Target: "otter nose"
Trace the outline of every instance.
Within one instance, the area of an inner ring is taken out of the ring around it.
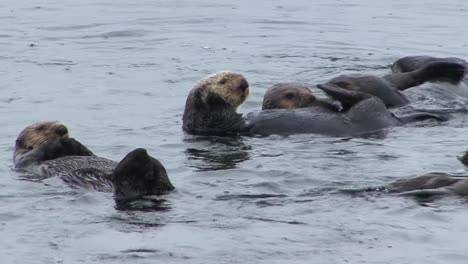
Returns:
[[[63,125],[58,126],[55,130],[56,134],[60,135],[58,136],[63,136],[67,134],[68,133],[68,129]]]
[[[242,81],[241,79],[240,88],[242,92],[245,92],[249,86],[248,82],[244,79]]]

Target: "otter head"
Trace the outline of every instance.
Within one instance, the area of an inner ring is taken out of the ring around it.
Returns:
[[[81,156],[93,156],[92,152],[75,139],[69,137],[69,132],[66,126],[57,121],[47,121],[33,124],[25,128],[18,136],[16,142],[14,156],[14,160],[15,168],[20,169],[26,169],[31,166],[36,165],[44,161],[66,156],[72,156],[76,155]]]
[[[160,162],[149,155],[145,149],[139,148],[132,151],[126,155],[113,171],[112,177],[114,184],[114,198],[117,200],[123,200],[139,198],[152,195],[160,195],[168,192],[174,189],[174,187],[171,183],[164,167]]]
[[[262,110],[271,109],[282,109],[297,108],[310,107],[316,102],[316,98],[308,87],[304,85],[296,83],[280,83],[274,85],[267,90],[264,96]]]
[[[47,142],[57,142],[62,139],[69,138],[69,133],[68,129],[65,125],[60,122],[56,121],[45,121],[43,122],[39,122],[26,127],[18,136],[16,140],[15,149],[15,157],[21,154],[25,154],[37,148]]]
[[[198,90],[199,94],[200,100],[206,104],[209,104],[208,100],[214,95],[218,96],[228,104],[236,109],[246,100],[249,95],[249,85],[245,78],[241,74],[233,72],[227,71],[222,71],[213,74],[197,82],[197,83],[193,89]]]
[[[222,71],[211,75],[197,82],[189,94],[187,98],[183,119],[183,129],[188,132],[193,134],[220,133],[238,130],[240,119],[236,111],[239,106],[245,101],[249,94],[249,84],[241,74],[228,71]]]

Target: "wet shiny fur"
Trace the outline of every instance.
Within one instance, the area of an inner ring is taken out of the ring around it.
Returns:
[[[235,111],[239,104],[236,104],[245,100],[245,92],[248,88],[248,83],[239,73],[221,72],[209,76],[197,83],[188,95],[183,120],[183,129],[190,134],[215,135],[250,135],[254,134],[265,135],[277,134],[282,135],[309,133],[314,133],[338,136],[353,136],[380,130],[401,123],[387,109],[379,98],[357,92],[350,92],[339,87],[323,89],[333,97],[347,107],[345,111],[339,112],[319,106],[315,106],[311,108],[291,109],[275,109],[252,113],[243,116]],[[236,93],[241,97],[234,105],[231,97],[224,99],[223,94],[227,94],[231,96],[233,87],[237,87]],[[223,87],[218,80],[228,75],[226,88],[231,92],[228,93],[222,91]]]
[[[165,168],[159,161],[153,158],[143,149],[136,149],[127,154],[120,163],[97,156],[76,140],[69,137],[68,129],[59,122],[51,121],[34,124],[25,128],[17,138],[14,157],[15,168],[36,178],[46,178],[55,176],[59,177],[71,187],[100,191],[113,192],[116,200],[137,198],[149,195],[158,195],[166,193],[174,189],[167,175]]]
[[[277,109],[289,109],[309,107],[317,106],[326,108],[333,111],[339,111],[340,107],[339,103],[330,99],[322,98],[318,98],[315,96],[307,85],[299,83],[278,83],[269,88],[265,93],[263,99],[262,110]]]
[[[463,78],[465,71],[464,66],[460,63],[448,61],[436,61],[427,63],[420,68],[407,72],[397,72],[382,77],[366,74],[355,74],[341,75],[330,80],[328,83],[336,85],[349,90],[359,91],[368,93],[378,97],[383,100],[386,106],[391,107],[401,107],[411,102],[402,91],[422,84],[426,82],[430,82],[443,81],[451,83],[459,83]]]

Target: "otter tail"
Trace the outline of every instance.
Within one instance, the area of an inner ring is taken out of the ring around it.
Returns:
[[[160,162],[149,155],[145,149],[138,148],[128,153],[123,159],[122,159],[113,172],[111,177],[114,183],[114,199],[119,200],[139,199],[145,196],[160,195],[168,192],[174,189],[174,187],[171,183],[164,167]]]

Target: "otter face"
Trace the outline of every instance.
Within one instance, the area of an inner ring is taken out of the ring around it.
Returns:
[[[227,71],[223,71],[212,74],[201,80],[195,85],[195,89],[201,89],[202,100],[206,100],[206,97],[210,94],[216,94],[229,104],[235,108],[239,106],[246,100],[249,95],[249,85],[245,78],[241,74],[233,72]]]
[[[267,90],[264,96],[262,110],[271,109],[281,109],[300,108],[312,106],[315,101],[316,103],[316,97],[312,93],[308,87],[304,85],[296,83],[279,83],[281,84],[276,84]]]
[[[61,139],[69,137],[69,133],[68,129],[65,125],[60,122],[56,121],[46,121],[44,122],[39,122],[26,127],[19,135],[16,140],[15,151],[16,154],[23,154],[35,149],[46,142],[51,142],[58,141]]]

